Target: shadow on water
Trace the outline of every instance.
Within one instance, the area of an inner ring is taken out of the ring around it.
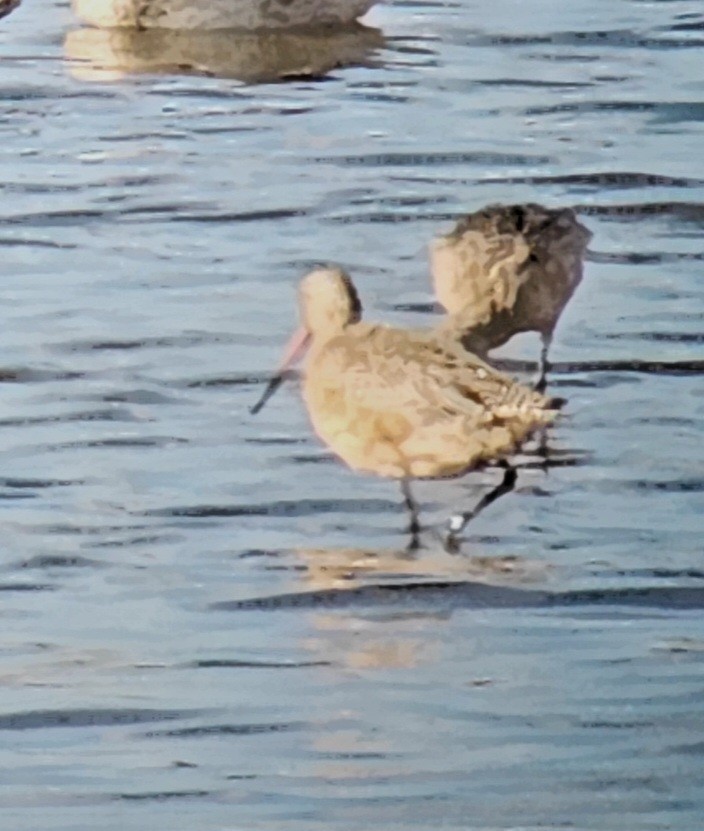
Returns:
[[[513,34],[509,35],[478,33],[466,39],[467,45],[478,46],[500,46],[506,49],[519,49],[526,46],[544,46],[567,47],[582,49],[597,47],[612,51],[645,48],[650,50],[696,48],[701,46],[704,41],[700,38],[682,38],[661,36],[653,37],[640,32],[627,29],[608,29],[604,27],[597,30],[567,31],[557,31],[539,35],[531,34]],[[580,60],[579,55],[564,58],[566,60]],[[664,31],[678,31],[669,25]]]
[[[179,720],[197,715],[199,711],[183,711],[140,709],[64,709],[66,710],[34,711],[8,713],[0,715],[0,731],[14,731],[52,728],[78,728],[108,726],[130,726],[156,722]]]
[[[500,586],[468,581],[428,582],[368,585],[347,589],[336,588],[298,592],[240,600],[218,602],[211,605],[210,609],[225,611],[302,609],[397,608],[422,611],[451,611],[457,609],[530,609],[546,610],[564,609],[588,612],[606,607],[616,613],[630,609],[661,611],[704,611],[704,587],[669,587],[661,586],[555,592]]]
[[[673,361],[665,361],[633,359],[620,360],[560,361],[551,362],[552,374],[559,376],[566,376],[585,373],[610,373],[614,372],[661,375],[696,375],[704,372],[704,360],[697,359]],[[495,361],[496,365],[503,370],[513,372],[533,372],[539,366],[534,362],[502,358]]]

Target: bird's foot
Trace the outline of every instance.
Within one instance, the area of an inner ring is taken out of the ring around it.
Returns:
[[[458,553],[461,545],[461,539],[460,535],[467,523],[472,518],[473,513],[467,514],[457,514],[452,516],[448,522],[448,528],[443,540],[445,549],[450,553]]]
[[[463,514],[456,514],[451,517],[448,523],[448,534],[453,535],[453,536],[459,534],[463,529],[471,517],[471,515]]]

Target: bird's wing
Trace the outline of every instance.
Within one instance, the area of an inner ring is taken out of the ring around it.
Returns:
[[[373,411],[386,412],[414,409],[420,418],[425,413],[434,419],[464,417],[475,420],[479,425],[520,414],[549,409],[548,399],[515,382],[467,351],[455,340],[432,331],[409,331],[380,326],[368,328],[363,337],[333,341],[326,346],[324,360],[318,362],[319,383],[336,388],[348,404]]]
[[[457,229],[447,235],[434,240],[430,247],[431,265],[436,293],[441,303],[451,312],[458,312],[462,309],[472,310],[479,319],[513,307],[518,290],[527,276],[525,267],[531,254],[531,247],[521,233],[504,233],[492,228],[463,228],[459,224]]]

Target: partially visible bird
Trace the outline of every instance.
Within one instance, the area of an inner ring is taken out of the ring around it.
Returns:
[[[417,508],[410,491],[410,479],[458,476],[491,461],[505,465],[504,481],[472,511],[451,518],[450,537],[459,533],[470,518],[500,495],[513,487],[517,474],[504,460],[533,432],[553,421],[557,413],[555,402],[501,374],[475,355],[467,352],[450,330],[408,329],[361,322],[362,307],[350,277],[339,268],[319,268],[303,278],[299,290],[301,326],[290,341],[279,370],[253,411],[257,411],[281,376],[306,349],[310,349],[304,370],[303,397],[316,434],[352,469],[398,479],[412,516],[411,532],[418,532]]]
[[[1,18],[9,14],[21,4],[21,0],[0,0],[0,18]]]
[[[577,219],[572,209],[549,209],[537,204],[499,205],[488,206],[459,220],[452,231],[435,239],[430,246],[431,271],[437,298],[451,316],[450,326],[463,332],[462,341],[468,349],[483,357],[519,332],[538,331],[542,339],[539,388],[544,389],[548,366],[547,355],[556,325],[562,312],[582,278],[584,257],[591,234]]]
[[[377,0],[72,0],[73,11],[86,22],[99,28],[131,27],[141,29],[213,30],[217,29],[248,30],[339,25],[348,24],[365,14]]]

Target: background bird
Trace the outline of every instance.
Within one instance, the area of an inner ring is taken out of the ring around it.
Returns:
[[[543,341],[538,389],[545,388],[548,350],[560,315],[582,278],[584,257],[591,234],[577,219],[570,208],[548,209],[536,204],[496,205],[486,207],[459,220],[452,231],[434,240],[430,246],[430,265],[436,296],[449,314],[448,326],[461,332],[464,345],[471,351],[483,357],[490,351],[504,344],[515,334],[526,331],[538,331]]]

